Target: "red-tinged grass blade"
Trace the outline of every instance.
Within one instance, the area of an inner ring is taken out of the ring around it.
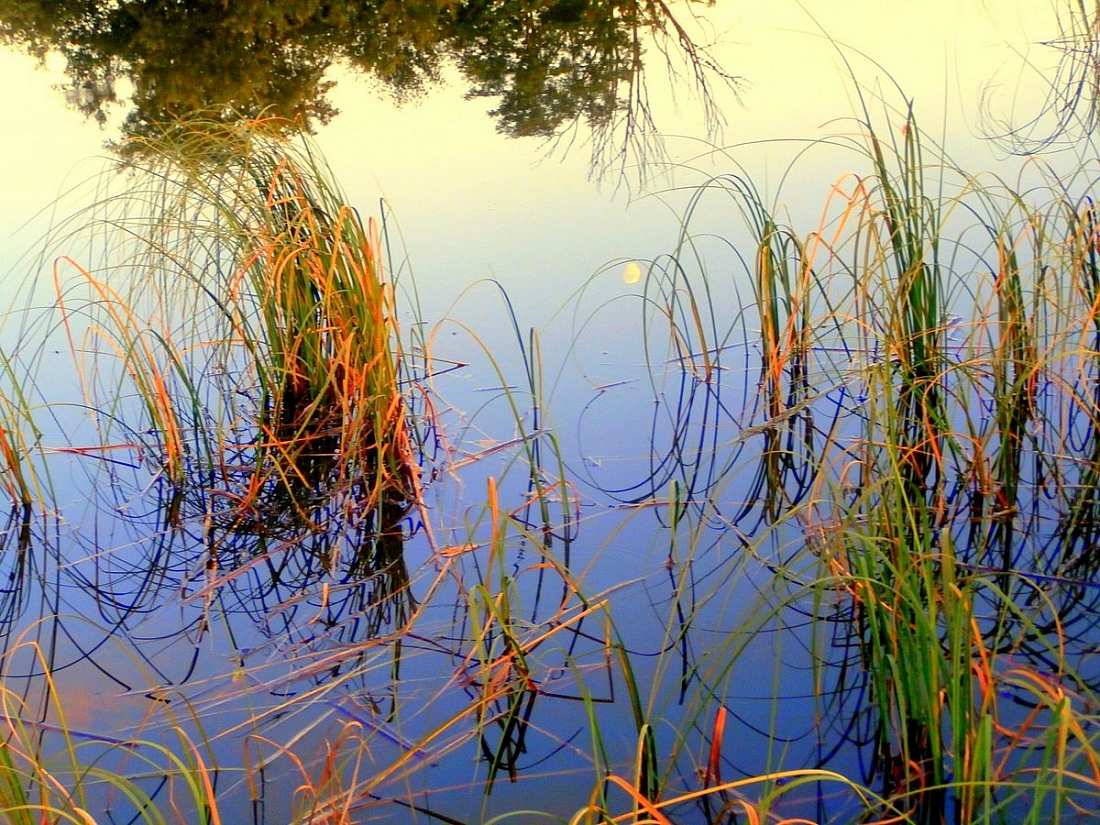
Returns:
[[[721,777],[722,745],[726,719],[726,710],[724,705],[720,705],[716,713],[706,769],[703,780],[704,789],[722,783]]]

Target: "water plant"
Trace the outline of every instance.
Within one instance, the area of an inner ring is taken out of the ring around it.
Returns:
[[[416,495],[417,473],[398,376],[402,361],[390,285],[385,279],[379,230],[345,203],[322,163],[308,146],[297,147],[285,137],[286,124],[250,121],[231,126],[196,118],[153,138],[137,140],[129,153],[127,190],[98,205],[98,216],[121,261],[105,271],[77,270],[85,285],[80,343],[71,331],[73,352],[84,353],[81,375],[94,375],[103,387],[88,386],[88,404],[111,422],[109,399],[122,397],[111,381],[129,379],[143,404],[166,483],[173,489],[174,520],[202,515],[220,529],[272,528],[285,518],[302,524],[323,513],[369,523],[377,535],[389,535]],[[68,319],[74,286],[59,276],[57,297]],[[108,369],[107,352],[121,362]]]
[[[757,254],[727,256],[755,288],[747,326],[759,328],[760,378],[739,409],[726,391],[712,407],[676,407],[674,431],[730,429],[738,435],[719,448],[704,442],[674,466],[718,468],[703,485],[692,484],[691,507],[669,504],[670,523],[720,524],[713,547],[738,546],[753,562],[702,560],[703,531],[671,558],[695,571],[680,574],[692,608],[665,620],[691,640],[700,625],[728,628],[729,638],[709,644],[688,642],[686,714],[713,753],[695,757],[705,786],[714,786],[727,710],[738,706],[740,662],[760,655],[758,637],[789,636],[814,676],[805,686],[819,701],[809,737],[818,743],[814,769],[842,760],[843,748],[866,749],[851,808],[829,798],[828,780],[806,779],[817,791],[817,821],[867,816],[886,821],[1040,821],[1089,808],[1100,791],[1094,756],[1093,682],[1082,669],[1093,622],[1079,613],[1093,588],[1090,552],[1094,401],[1088,386],[1095,356],[1090,271],[1089,216],[1058,183],[1026,193],[963,173],[940,151],[932,164],[911,107],[885,133],[861,119],[858,138],[836,142],[856,149],[868,172],[835,183],[819,228],[807,233],[779,224],[738,174],[711,180],[691,205],[700,214],[716,194],[734,204]],[[654,373],[672,372],[705,393],[729,380],[697,365],[733,351],[728,331],[699,337],[699,294],[713,307],[720,256],[699,254],[710,235],[691,235],[690,216],[678,256],[650,276],[706,265],[666,294],[685,309],[665,312],[670,348],[685,356],[651,361]],[[698,581],[738,572],[761,594],[736,610],[720,585],[699,591]],[[767,771],[806,767],[791,751],[775,718],[767,729]],[[758,480],[746,496],[737,461],[749,440],[757,440]],[[777,796],[762,790],[752,815],[763,819],[772,807],[800,812],[790,789]],[[730,811],[717,791],[703,816],[717,822]],[[654,473],[654,490],[677,489],[678,481]],[[1018,718],[1000,694],[1032,710]],[[686,754],[692,746],[677,738],[672,754]],[[688,287],[692,278],[705,279],[705,292]],[[776,672],[800,665],[781,657]],[[665,466],[665,453],[657,453],[650,466]]]

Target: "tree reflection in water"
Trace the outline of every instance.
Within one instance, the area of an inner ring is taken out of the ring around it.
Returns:
[[[372,79],[398,101],[414,98],[439,81],[448,67],[456,67],[469,83],[468,96],[494,98],[498,130],[508,135],[559,138],[581,123],[593,130],[593,165],[643,159],[656,133],[641,68],[647,42],[675,69],[692,79],[704,103],[708,125],[716,129],[721,117],[710,96],[714,82],[736,88],[738,80],[720,67],[695,31],[695,13],[685,6],[675,10],[662,0],[489,0],[325,3],[303,0],[275,4],[257,0],[228,3],[204,0],[183,3],[140,0],[108,4],[89,0],[69,3],[1,1],[0,38],[42,57],[56,51],[66,59],[70,101],[88,116],[104,121],[113,106],[129,105],[123,136],[146,136],[165,123],[197,111],[253,116],[263,113],[324,124],[337,113],[326,95],[333,84],[327,72],[338,61]],[[133,85],[128,103],[121,101],[120,79]]]

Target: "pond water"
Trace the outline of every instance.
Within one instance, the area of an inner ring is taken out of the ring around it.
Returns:
[[[0,51],[7,174],[0,200],[2,294],[11,306],[0,344],[25,388],[49,488],[28,527],[14,515],[3,551],[4,708],[15,760],[36,804],[61,804],[50,775],[97,821],[199,821],[214,798],[220,822],[758,821],[755,816],[806,821],[1001,819],[1092,816],[1099,794],[1095,607],[1096,365],[1088,287],[1044,280],[1046,248],[1086,236],[1096,151],[1086,139],[1032,159],[1013,156],[987,133],[1041,112],[1058,65],[1059,22],[1047,1],[726,4],[673,6],[701,16],[716,59],[742,82],[715,92],[724,130],[710,131],[689,83],[664,84],[662,59],[651,52],[647,72],[664,154],[643,170],[614,167],[594,178],[586,131],[569,146],[503,136],[453,68],[422,97],[398,108],[358,74],[334,68],[331,101],[340,112],[314,136],[340,188],[364,216],[384,214],[407,364],[401,383],[420,442],[425,497],[403,517],[396,552],[351,520],[320,530],[274,521],[219,536],[209,489],[177,499],[145,449],[159,444],[138,393],[110,390],[128,371],[87,351],[105,317],[87,307],[112,305],[105,293],[62,286],[71,315],[58,311],[53,262],[76,283],[80,267],[111,267],[112,239],[93,218],[42,241],[51,226],[129,185],[103,158],[126,113],[122,106],[97,125],[65,104],[63,62]],[[868,117],[888,149],[903,155],[920,127],[928,202],[945,204],[922,254],[933,248],[949,276],[925,328],[902,310],[903,347],[875,326],[897,306],[898,282],[846,287],[856,265],[907,253],[873,239],[882,202],[859,209],[858,188],[877,176],[861,122]],[[785,343],[774,361],[753,226],[766,209],[800,237],[836,243],[806,290],[807,348],[791,344],[799,327],[793,275],[776,307]],[[199,386],[247,398],[242,366],[197,344],[179,350]],[[853,548],[898,543],[919,563],[912,569],[888,553],[864,571]],[[1010,291],[1000,229],[1016,238],[1026,301]],[[913,353],[934,337],[940,374],[908,373]],[[154,302],[133,315],[154,326],[191,311]],[[996,187],[995,177],[1039,202],[1031,214]],[[862,245],[848,236],[847,220],[868,222]],[[935,731],[909,705],[929,699]],[[369,576],[347,562],[370,546]],[[947,171],[935,144],[970,178]],[[897,578],[888,599],[873,584]]]

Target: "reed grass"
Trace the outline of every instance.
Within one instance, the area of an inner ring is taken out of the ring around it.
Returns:
[[[0,392],[2,483],[23,515],[21,536],[35,500],[47,508],[48,479],[33,459],[41,450],[43,467],[66,461],[89,470],[91,506],[110,505],[84,517],[116,536],[119,516],[142,552],[92,546],[86,559],[60,561],[61,551],[42,535],[42,584],[59,591],[45,597],[57,609],[62,587],[75,585],[113,626],[110,632],[129,633],[172,591],[185,611],[200,610],[198,624],[189,624],[200,639],[219,625],[231,640],[242,618],[261,627],[282,617],[291,642],[304,648],[294,680],[309,680],[308,622],[300,631],[292,618],[315,592],[332,639],[341,639],[351,648],[341,666],[352,673],[371,673],[376,648],[388,651],[397,679],[402,645],[397,637],[414,619],[418,608],[404,554],[405,528],[401,522],[420,503],[418,453],[427,423],[413,436],[404,394],[414,359],[403,356],[383,238],[377,223],[362,220],[346,202],[308,140],[268,120],[227,125],[194,118],[125,152],[128,165],[101,184],[91,207],[59,226],[50,239],[54,305],[43,309],[36,289],[25,322],[28,376],[42,369],[48,349],[42,340],[67,343],[78,376],[76,395],[31,406],[38,388],[24,377],[21,357],[3,357],[4,374],[17,390]],[[211,734],[198,717],[159,720],[165,743],[95,741],[94,746],[70,745],[68,763],[59,776],[55,758],[31,743],[31,733],[9,739],[8,804],[12,816],[24,809],[35,819],[50,807],[69,819],[93,809],[80,798],[64,797],[104,785],[124,795],[147,821],[218,821],[213,744],[232,734]],[[149,771],[191,791],[191,807],[176,798],[152,797],[139,777]],[[70,422],[79,408],[93,425],[94,444]],[[171,686],[173,669],[149,668],[144,678]],[[236,702],[255,698],[252,674],[233,693]],[[339,781],[318,769],[324,797],[338,794]],[[12,580],[7,606],[26,602],[21,580]],[[176,676],[186,682],[199,659],[197,647]],[[30,671],[50,674],[52,652]],[[150,695],[176,695],[162,684],[150,685]],[[124,769],[108,769],[122,749]],[[18,578],[32,565],[8,565]],[[217,706],[197,700],[193,706],[217,713]],[[261,702],[253,724],[269,719]],[[31,717],[15,709],[10,719]]]
[[[285,521],[289,530],[325,515],[370,523],[379,535],[391,534],[417,494],[418,473],[399,382],[402,359],[391,285],[386,279],[380,230],[348,206],[312,147],[286,139],[284,125],[255,120],[232,126],[194,119],[130,147],[126,190],[99,203],[93,218],[104,226],[105,244],[115,244],[119,261],[99,271],[76,268],[76,279],[58,274],[57,297],[66,318],[78,313],[81,327],[70,331],[73,353],[82,353],[81,374],[97,382],[86,386],[86,403],[108,424],[126,381],[145,408],[146,425],[133,428],[153,434],[154,469],[163,475],[179,518],[207,518],[221,528],[253,530]]]
[[[53,504],[53,491],[44,458],[43,432],[38,424],[43,413],[38,404],[38,391],[35,379],[34,355],[21,345],[0,353],[0,490],[20,522],[20,542],[25,548],[31,517],[47,512]]]
[[[614,607],[614,592],[585,594],[585,580],[545,538],[582,527],[566,506],[557,527],[546,509],[563,480],[547,481],[547,466],[566,467],[547,428],[537,342],[509,315],[522,356],[523,390],[513,389],[495,358],[515,461],[529,499],[517,509],[502,506],[499,479],[488,473],[486,501],[438,551],[442,578],[451,583],[464,630],[448,652],[459,668],[433,701],[460,685],[469,701],[436,721],[415,747],[443,756],[473,752],[484,766],[477,779],[488,793],[524,778],[523,757],[553,733],[539,726],[539,713],[554,698],[543,688],[553,661],[566,661],[585,720],[591,791],[571,822],[784,821],[1043,821],[1090,809],[1100,792],[1096,767],[1095,686],[1082,666],[1090,654],[1092,575],[1083,537],[1075,552],[1061,535],[1076,513],[1088,524],[1094,398],[1086,390],[1095,360],[1088,260],[1072,239],[1089,233],[1055,187],[1025,194],[957,170],[925,140],[907,107],[895,132],[881,134],[864,121],[861,143],[849,141],[866,170],[833,186],[820,226],[806,233],[780,223],[740,175],[713,180],[691,204],[696,211],[718,193],[748,225],[750,256],[729,243],[755,299],[724,317],[721,286],[691,268],[711,265],[691,235],[650,268],[642,299],[645,329],[668,336],[646,342],[655,391],[670,373],[679,394],[657,398],[673,434],[667,453],[655,453],[632,518],[655,512],[667,572],[654,612],[660,638],[639,647]],[[732,719],[745,683],[761,686],[755,658],[765,639],[775,639],[772,708],[747,778],[730,779],[741,763],[747,726]],[[816,703],[809,756],[785,735],[783,674],[792,661],[805,672]],[[391,784],[423,769],[407,752],[388,767],[339,790],[334,806],[397,798]],[[742,368],[751,391],[737,408],[735,351],[739,333],[755,325],[761,362]],[[586,681],[576,645],[583,640],[588,661],[598,658],[620,697],[599,697]],[[522,584],[550,573],[564,594],[547,612],[522,600],[544,589]],[[443,809],[404,800],[431,819],[451,821]],[[863,773],[841,758],[845,748],[864,754]],[[554,449],[554,465],[543,460],[542,443]],[[469,472],[479,455],[453,463]]]
[[[728,175],[707,183],[693,200],[679,254],[664,271],[678,271],[685,291],[702,259],[701,240],[690,235],[691,217],[728,197],[756,253],[729,256],[755,290],[747,325],[759,329],[760,379],[740,412],[727,403],[702,414],[741,433],[724,449],[731,459],[679,512],[701,525],[724,515],[730,542],[764,562],[749,579],[770,578],[757,605],[731,611],[719,590],[695,598],[690,616],[720,616],[732,636],[693,661],[685,712],[712,752],[701,758],[700,799],[714,785],[723,750],[717,722],[707,742],[705,719],[736,705],[740,665],[761,635],[784,632],[789,616],[805,616],[822,750],[850,736],[868,751],[869,773],[849,777],[858,791],[851,817],[920,823],[1059,819],[1094,805],[1100,786],[1091,755],[1098,737],[1090,712],[1095,686],[1081,670],[1094,623],[1079,613],[1094,588],[1090,538],[1096,455],[1093,451],[1095,345],[1091,205],[1080,207],[1058,181],[1026,192],[963,173],[922,136],[911,108],[904,108],[884,133],[862,120],[860,141],[839,140],[863,159],[866,171],[835,183],[818,229],[807,232],[779,224],[741,175]],[[667,311],[669,349],[683,352],[686,339],[697,347],[676,362],[685,380],[701,387],[719,382],[713,371],[696,367],[703,351],[730,353],[728,331],[697,338],[699,295],[712,296],[719,285],[712,280],[689,298],[667,291],[685,309]],[[746,441],[754,441],[760,464],[752,487],[734,479]],[[1021,706],[1033,708],[1020,722],[996,693],[1007,677]],[[715,794],[704,810],[705,821],[722,821],[732,809]],[[663,770],[665,796],[677,773],[669,766],[692,750],[684,739]],[[762,821],[782,798],[762,792],[751,815]],[[780,747],[766,760],[770,770],[782,771],[795,756]],[[678,557],[700,568],[702,533]],[[832,822],[844,807],[828,807],[818,786],[818,816]],[[702,426],[682,407],[677,430]],[[663,795],[634,784],[634,791],[650,801]],[[666,628],[693,626],[669,617]]]
[[[1048,822],[1095,810],[1100,794],[1100,687],[1090,666],[1096,638],[1100,457],[1100,280],[1094,207],[1053,176],[1029,192],[958,169],[924,136],[908,104],[879,126],[866,109],[853,134],[833,140],[859,167],[831,186],[817,227],[790,226],[739,171],[709,181],[690,199],[679,244],[649,268],[640,299],[655,432],[647,477],[607,493],[623,506],[586,561],[576,550],[580,531],[597,531],[554,426],[540,332],[523,326],[506,295],[507,355],[460,323],[500,386],[478,412],[498,429],[450,413],[432,368],[444,327],[417,335],[417,367],[403,348],[383,231],[349,207],[310,142],[289,143],[261,120],[230,127],[193,120],[130,151],[126,195],[99,201],[94,217],[115,260],[105,267],[58,259],[55,302],[100,439],[81,459],[126,449],[145,476],[117,495],[136,501],[144,484],[164,510],[154,538],[181,607],[201,615],[192,627],[237,645],[237,621],[263,627],[268,639],[243,651],[233,675],[157,687],[157,696],[181,696],[187,713],[165,712],[160,723],[171,744],[93,739],[94,747],[124,754],[140,767],[116,772],[87,757],[58,705],[61,759],[43,749],[26,707],[4,686],[11,737],[0,753],[0,799],[12,818],[87,821],[91,788],[105,782],[154,822],[172,817],[135,777],[154,762],[208,821],[219,821],[216,747],[235,736],[247,743],[239,785],[259,807],[277,767],[294,777],[293,821],[355,821],[388,804],[431,821],[456,822],[432,784],[433,763],[469,761],[465,789],[480,793],[485,822],[536,813],[489,814],[491,802],[515,782],[580,778],[588,791],[561,820],[580,823],[701,821]],[[28,394],[14,394],[0,483],[18,507],[42,498],[29,462],[38,434]],[[421,477],[483,485],[448,515],[426,503]],[[716,240],[691,233],[716,200],[743,226]],[[144,582],[124,599],[109,593],[121,628],[157,596]],[[789,734],[790,673],[813,703],[803,732]],[[600,556],[622,546],[638,567],[600,584]],[[404,555],[414,507],[427,558],[411,570]],[[230,707],[248,709],[216,734],[203,721]],[[747,693],[768,705],[761,721],[742,718]],[[582,720],[578,732],[562,731],[558,717]],[[409,417],[414,396],[428,421]]]
[[[137,737],[124,739],[76,729],[67,721],[65,705],[52,678],[48,653],[35,640],[24,638],[9,646],[4,685],[0,692],[0,714],[9,733],[0,749],[0,815],[12,823],[70,822],[82,825],[102,821],[96,809],[104,804],[110,817],[112,806],[132,822],[159,823],[186,820],[213,825],[221,821],[212,773],[201,757],[199,750],[183,731],[176,731],[176,745]],[[33,707],[9,686],[21,680],[11,678],[10,661],[27,654],[41,667],[47,684],[43,706]]]

